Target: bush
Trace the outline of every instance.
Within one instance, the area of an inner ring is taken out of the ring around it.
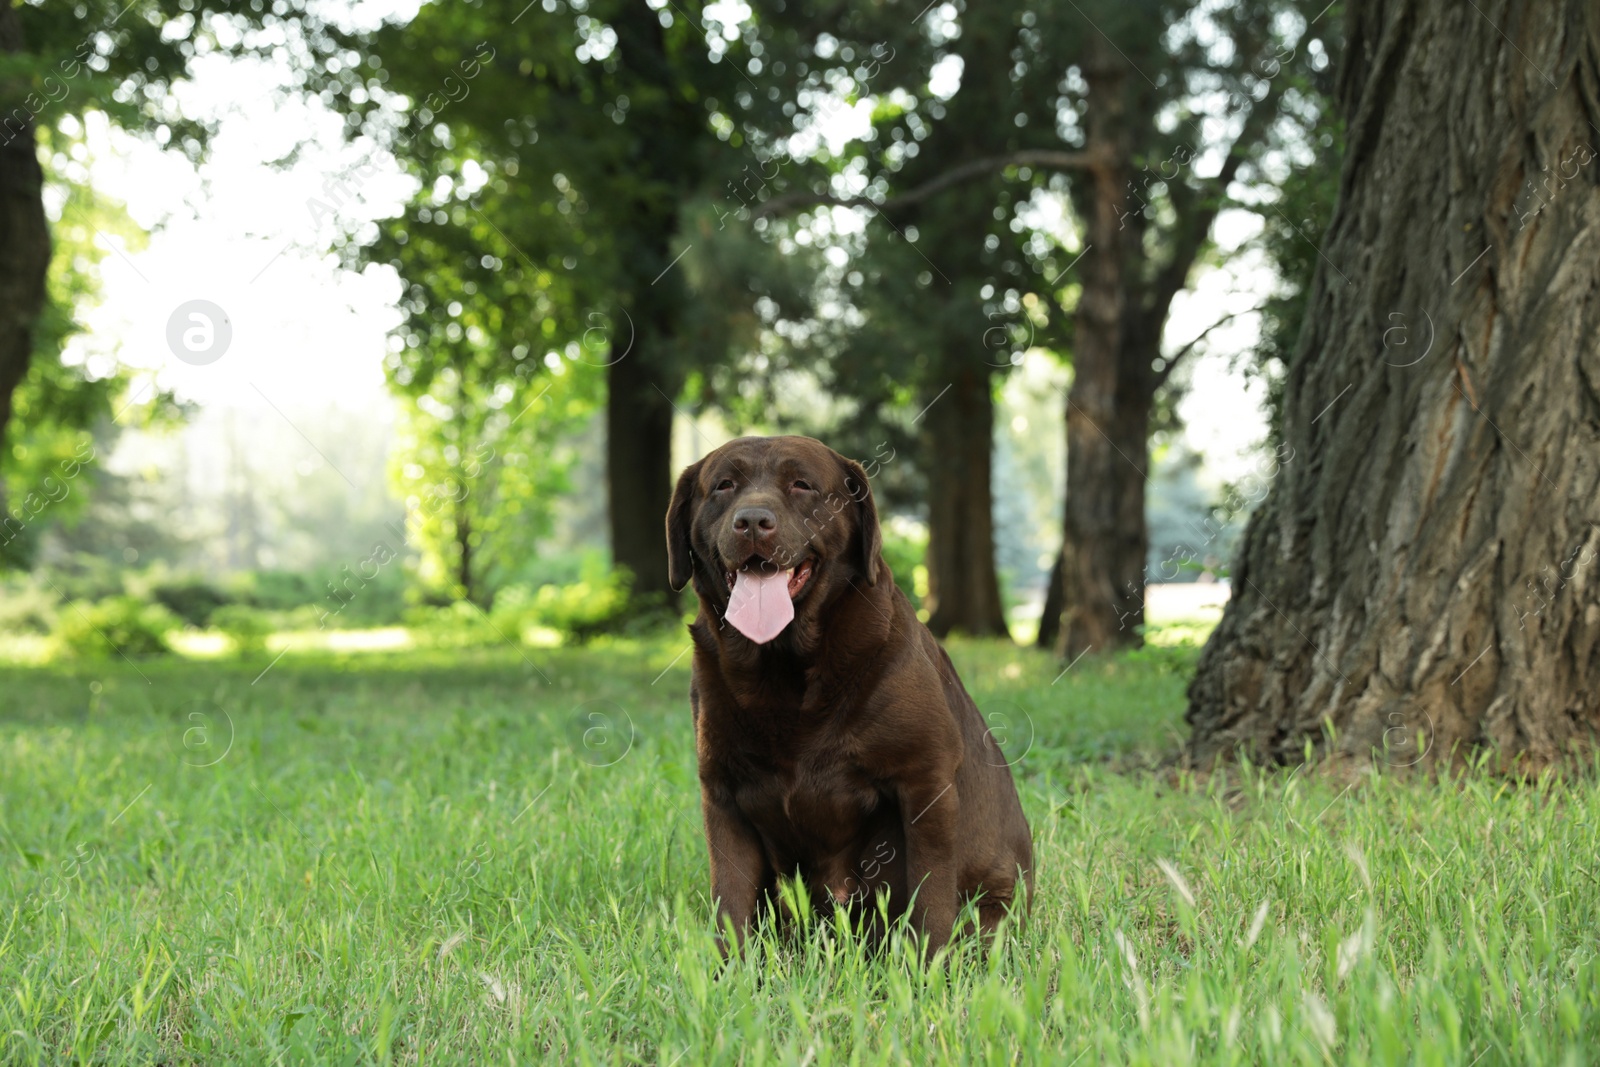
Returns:
[[[921,610],[922,598],[918,591],[918,572],[920,571],[924,589],[926,581],[925,560],[928,541],[926,527],[892,518],[883,525],[883,556],[892,571],[896,584],[909,598],[914,608]]]
[[[65,655],[87,658],[108,658],[120,654],[131,657],[168,654],[171,650],[165,635],[179,625],[179,620],[160,604],[149,604],[134,597],[122,596],[94,602],[73,602],[66,605],[59,612],[54,635],[58,651]]]
[[[190,576],[172,576],[150,582],[147,599],[157,602],[188,624],[199,628],[207,625],[213,613],[232,602],[233,598],[216,586],[202,578]]]
[[[78,551],[35,572],[60,593],[62,599],[69,601],[94,601],[131,594],[125,583],[129,570],[119,562]]]
[[[609,568],[609,554],[603,549],[591,547],[543,551],[525,557],[501,576],[501,589],[508,589],[519,586],[529,590],[536,590],[546,585],[563,586],[583,581],[596,572],[603,572]]]
[[[370,577],[364,577],[365,568],[360,566],[313,572],[258,571],[239,574],[230,579],[229,590],[239,602],[286,619],[289,615],[310,620],[305,628],[342,628],[393,624],[402,620],[405,604],[406,576],[397,561],[377,569]]]
[[[215,610],[210,617],[210,625],[226,634],[240,655],[256,655],[265,651],[267,638],[273,630],[271,621],[267,615],[255,609],[242,605],[225,605]]]
[[[496,599],[494,616],[502,630],[520,633],[534,626],[545,627],[575,641],[584,642],[602,634],[622,632],[636,619],[643,620],[652,615],[652,606],[645,599],[630,596],[632,578],[625,568],[608,568],[603,558],[592,556],[584,559],[579,580],[568,584],[546,584],[531,592],[526,586],[516,586],[503,590]]]
[[[478,607],[466,601],[458,601],[444,606],[424,605],[407,610],[403,619],[420,645],[437,648],[458,648],[484,646],[508,640],[517,641],[520,635],[500,621],[492,625]]]
[[[19,576],[0,584],[0,633],[45,635],[54,628],[59,609],[59,599],[55,592],[31,580]]]

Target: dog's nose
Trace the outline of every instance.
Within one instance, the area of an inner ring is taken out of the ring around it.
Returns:
[[[774,534],[778,522],[775,512],[766,508],[748,507],[739,509],[733,515],[733,530],[737,534],[754,538],[764,538]]]

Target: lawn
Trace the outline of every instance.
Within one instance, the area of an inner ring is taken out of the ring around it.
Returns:
[[[955,641],[951,654],[1010,751],[1037,844],[1038,882],[1032,920],[985,955],[969,943],[929,971],[903,943],[871,956],[827,915],[799,942],[761,945],[720,975],[712,940],[681,636],[583,649],[290,653],[276,663],[178,660],[0,668],[0,1063],[798,1063],[1591,1063],[1600,1059],[1600,872],[1596,855],[1597,775],[1525,785],[1467,772],[1441,783],[1392,771],[1355,781],[1247,769],[1200,779],[1164,766],[1182,734],[1183,687],[1196,653],[1189,643],[1077,664],[1054,682],[1062,666],[1011,645]]]

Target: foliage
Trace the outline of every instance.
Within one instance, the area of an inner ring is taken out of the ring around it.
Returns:
[[[624,568],[609,567],[600,559],[591,557],[585,564],[578,581],[566,584],[545,584],[534,590],[524,587],[509,588],[496,602],[494,615],[497,620],[503,618],[520,634],[532,627],[545,627],[580,642],[602,634],[622,630],[630,619],[640,619],[651,625],[660,620],[655,616],[660,607],[638,597],[630,596],[632,577]]]
[[[60,596],[36,576],[20,574],[0,575],[0,634],[46,634],[53,630],[60,605]]]
[[[59,653],[71,657],[95,659],[154,656],[170,653],[167,634],[180,625],[179,620],[163,607],[132,596],[117,596],[95,602],[73,601],[59,609],[53,637]]]
[[[883,528],[883,557],[893,573],[896,585],[906,594],[915,608],[921,610],[923,598],[927,591],[927,575],[925,561],[928,539],[926,526],[905,522],[889,522]]]
[[[211,612],[209,622],[211,627],[222,631],[229,639],[236,653],[242,656],[256,656],[266,651],[266,641],[275,628],[271,617],[257,609],[239,604],[226,604]]]
[[[1330,224],[1337,199],[1344,143],[1343,122],[1334,116],[1329,99],[1324,99],[1320,108],[1330,117],[1307,143],[1309,152],[1276,186],[1278,212],[1263,216],[1263,229],[1256,243],[1266,254],[1278,279],[1276,290],[1264,306],[1260,343],[1239,362],[1247,379],[1260,376],[1268,386],[1269,447],[1276,449],[1282,442],[1283,386],[1302,331],[1312,278],[1323,261],[1318,248]]]
[[[75,566],[41,568],[29,575],[13,575],[0,582],[0,633],[44,633],[54,628],[56,618],[67,610],[63,601],[138,601],[166,613],[173,625],[220,628],[252,640],[247,633],[261,629],[339,629],[399,624],[405,609],[405,578],[398,567],[387,568],[365,582],[343,570],[311,573],[274,571],[242,572],[217,578],[173,570],[161,565],[140,569],[120,567],[109,561],[86,556],[73,562]]]
[[[58,465],[108,444],[106,428],[117,413],[145,421],[174,418],[178,411],[170,394],[154,389],[130,397],[131,375],[110,359],[63,357],[68,340],[82,329],[76,315],[99,291],[98,265],[109,250],[94,239],[101,234],[117,235],[135,247],[143,238],[120,204],[90,187],[82,142],[85,115],[97,112],[124,129],[138,131],[197,160],[203,152],[210,131],[184,115],[172,90],[197,56],[223,51],[269,50],[291,36],[308,62],[322,61],[332,43],[301,0],[279,2],[268,13],[260,0],[185,1],[182,12],[170,13],[154,0],[81,0],[73,4],[27,2],[14,5],[24,51],[9,48],[0,58],[0,136],[9,141],[32,126],[46,177],[44,200],[53,244],[45,305],[33,331],[33,352],[13,399],[15,410],[0,453],[0,497],[19,497],[48,484]],[[26,564],[38,544],[32,527],[23,537],[0,541],[0,567]],[[82,493],[64,499],[52,519],[71,518],[82,507]],[[266,42],[251,31],[270,26]]]
[[[395,480],[406,500],[410,539],[421,549],[416,572],[426,590],[488,604],[497,589],[551,532],[553,501],[570,488],[566,475],[576,458],[569,437],[588,416],[595,401],[596,382],[559,365],[540,379],[497,379],[491,366],[480,362],[472,369],[444,366],[404,412],[399,444],[394,453]]]

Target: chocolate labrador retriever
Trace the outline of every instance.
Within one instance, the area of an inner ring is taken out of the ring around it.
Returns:
[[[865,919],[876,938],[877,897],[885,894],[891,921],[907,911],[930,956],[949,940],[963,900],[975,900],[985,934],[1005,915],[1018,893],[1032,894],[1032,840],[1007,763],[944,651],[897,588],[881,555],[881,531],[864,468],[809,437],[734,439],[682,472],[666,517],[671,585],[678,590],[693,580],[700,611],[690,628],[695,650],[691,691],[706,837],[719,927],[731,926],[741,944],[759,907],[774,900],[777,878],[799,874],[819,905],[843,904]]]

